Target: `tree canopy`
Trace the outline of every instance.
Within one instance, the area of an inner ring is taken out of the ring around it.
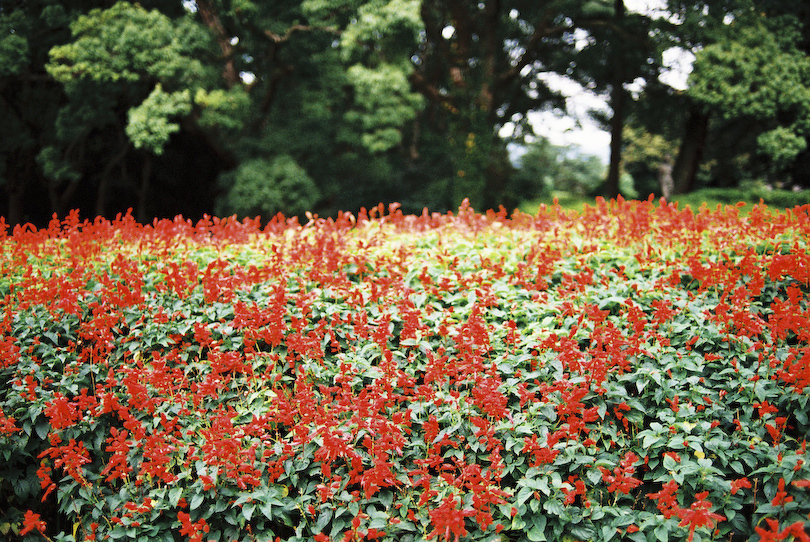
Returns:
[[[458,0],[145,0],[141,2],[86,0],[75,2],[0,0],[0,214],[10,222],[42,221],[77,207],[85,214],[111,216],[132,207],[140,220],[180,214],[195,218],[207,213],[249,215],[298,214],[310,210],[324,215],[397,200],[408,211],[452,209],[467,197],[478,208],[516,205],[544,182],[526,178],[531,171],[545,179],[560,168],[542,166],[543,152],[530,153],[539,163],[515,162],[507,149],[537,140],[528,113],[540,110],[565,111],[565,98],[550,85],[549,73],[569,78],[604,96],[612,109],[601,119],[612,133],[611,162],[601,193],[611,195],[632,190],[617,179],[636,174],[639,189],[658,189],[648,178],[659,164],[640,164],[638,160],[662,160],[660,148],[675,149],[675,188],[684,192],[701,184],[733,185],[747,178],[808,185],[810,119],[810,9],[787,1],[732,0],[721,3],[696,0],[670,0],[661,15],[630,12],[621,0],[483,0],[477,3]],[[663,53],[676,46],[698,56],[685,92],[661,83]],[[641,80],[643,91],[629,92]]]

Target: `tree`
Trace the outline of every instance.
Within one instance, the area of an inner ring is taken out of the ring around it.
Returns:
[[[759,13],[746,13],[730,23],[722,39],[699,52],[695,64],[689,95],[707,110],[716,111],[725,120],[750,119],[757,124],[756,151],[768,160],[768,173],[776,178],[786,176],[796,159],[808,148],[807,138],[810,134],[810,57],[798,46],[803,40],[801,24],[794,16],[786,15],[768,18]]]
[[[36,160],[39,140],[52,135],[61,90],[45,72],[44,67],[49,49],[70,35],[67,29],[68,12],[61,3],[53,1],[34,1],[30,2],[0,2],[0,184],[6,195],[6,218],[11,225],[27,219],[26,201],[38,198],[38,188],[46,183]]]
[[[623,172],[622,163],[625,121],[632,104],[626,85],[640,78],[649,81],[657,78],[661,64],[661,54],[651,36],[652,21],[648,15],[627,11],[623,0],[602,0],[585,3],[585,7],[592,20],[583,26],[588,38],[582,40],[584,45],[574,58],[575,66],[571,76],[585,86],[608,97],[608,102],[612,110],[608,118],[600,119],[607,126],[611,134],[609,166],[603,194],[615,198],[620,192],[620,180]]]
[[[137,218],[146,221],[148,201],[152,199],[151,184],[154,157],[162,154],[172,134],[180,130],[180,119],[189,115],[194,105],[193,99],[217,84],[216,74],[202,60],[211,49],[210,39],[188,15],[174,20],[160,12],[122,1],[105,10],[94,9],[78,17],[71,25],[73,41],[52,48],[46,69],[55,80],[63,85],[66,99],[57,116],[55,136],[39,153],[38,160],[47,179],[51,206],[57,213],[62,214],[76,189],[102,164],[97,179],[96,213],[103,214],[108,187],[113,173],[124,169],[127,158],[134,154],[139,164],[140,178],[135,184]],[[110,145],[99,144],[101,134],[114,143]]]
[[[669,0],[668,17],[659,19],[654,32],[660,48],[678,47],[697,56],[686,92],[647,85],[634,118],[638,125],[671,141],[680,140],[673,171],[676,193],[685,193],[696,187],[699,174],[706,178],[702,181],[727,185],[737,183],[740,175],[755,176],[760,174],[777,175],[778,168],[794,170],[803,153],[796,154],[798,139],[787,140],[785,131],[777,131],[756,143],[761,133],[780,126],[798,136],[796,120],[795,104],[780,111],[765,94],[782,94],[775,88],[785,85],[796,89],[808,47],[810,7],[786,1],[735,0],[721,3],[702,0]],[[766,149],[770,143],[770,148],[792,148],[794,160],[782,156],[781,167],[771,160]],[[754,116],[744,103],[764,99],[763,107]],[[790,65],[797,67],[797,74],[775,73]],[[701,164],[712,164],[707,176],[707,168]]]
[[[475,205],[494,206],[500,203],[515,204],[508,199],[507,188],[512,169],[506,150],[507,141],[498,134],[507,122],[515,124],[513,140],[520,140],[529,132],[528,111],[551,107],[564,108],[563,97],[551,90],[542,75],[549,72],[568,73],[575,64],[578,33],[588,28],[616,27],[612,11],[598,10],[600,2],[583,3],[565,0],[547,0],[539,2],[489,1],[474,3],[459,1],[393,1],[366,3],[358,10],[359,16],[345,27],[341,42],[351,63],[362,68],[352,68],[357,81],[368,80],[387,71],[389,80],[401,80],[405,75],[423,99],[423,108],[407,92],[392,92],[378,84],[377,91],[399,101],[403,108],[398,115],[388,116],[411,124],[400,130],[388,132],[389,144],[402,143],[402,150],[408,153],[410,169],[429,173],[442,181],[429,190],[444,193],[442,205],[450,207],[468,196]],[[307,2],[325,14],[340,12],[326,2]],[[416,113],[411,121],[405,110]]]

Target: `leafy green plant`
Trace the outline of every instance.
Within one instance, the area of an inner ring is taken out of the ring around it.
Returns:
[[[810,501],[810,467],[806,459],[808,386],[808,206],[777,214],[760,205],[742,217],[736,207],[700,211],[618,199],[570,212],[554,205],[534,214],[476,213],[465,203],[456,214],[403,215],[394,205],[302,224],[278,216],[262,229],[258,220],[157,221],[144,227],[129,217],[81,222],[75,214],[42,230],[22,228],[0,233],[0,311],[0,458],[0,532],[12,540],[377,540],[792,540],[804,540]]]

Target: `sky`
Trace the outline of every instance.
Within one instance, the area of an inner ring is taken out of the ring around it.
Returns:
[[[599,126],[589,115],[589,110],[610,111],[604,96],[600,96],[570,80],[555,74],[546,74],[545,79],[552,88],[559,91],[565,95],[570,115],[560,117],[552,112],[529,112],[529,120],[536,134],[548,138],[553,145],[578,147],[583,154],[591,154],[600,157],[605,164],[609,162],[610,134]],[[660,76],[661,81],[675,88],[682,90],[686,88],[686,81],[691,69],[694,56],[690,53],[677,49],[671,49],[664,53],[664,64],[668,69]],[[627,10],[661,16],[665,15],[663,8],[666,3],[662,0],[625,0]],[[638,91],[642,89],[640,82],[629,85],[627,89]]]

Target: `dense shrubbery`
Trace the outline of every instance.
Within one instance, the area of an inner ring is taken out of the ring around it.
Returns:
[[[80,223],[75,215],[44,230],[19,228],[1,237],[0,261],[0,533],[14,540],[276,540],[709,540],[807,540],[810,474],[806,448],[810,387],[810,260],[807,249],[810,207],[779,214],[759,206],[742,218],[735,208],[701,212],[620,200],[569,214],[558,207],[541,209],[536,216],[475,213],[465,206],[455,215],[404,216],[394,208],[331,220],[313,219],[305,226],[278,218],[262,229],[253,221],[159,221],[143,227],[128,217]]]

